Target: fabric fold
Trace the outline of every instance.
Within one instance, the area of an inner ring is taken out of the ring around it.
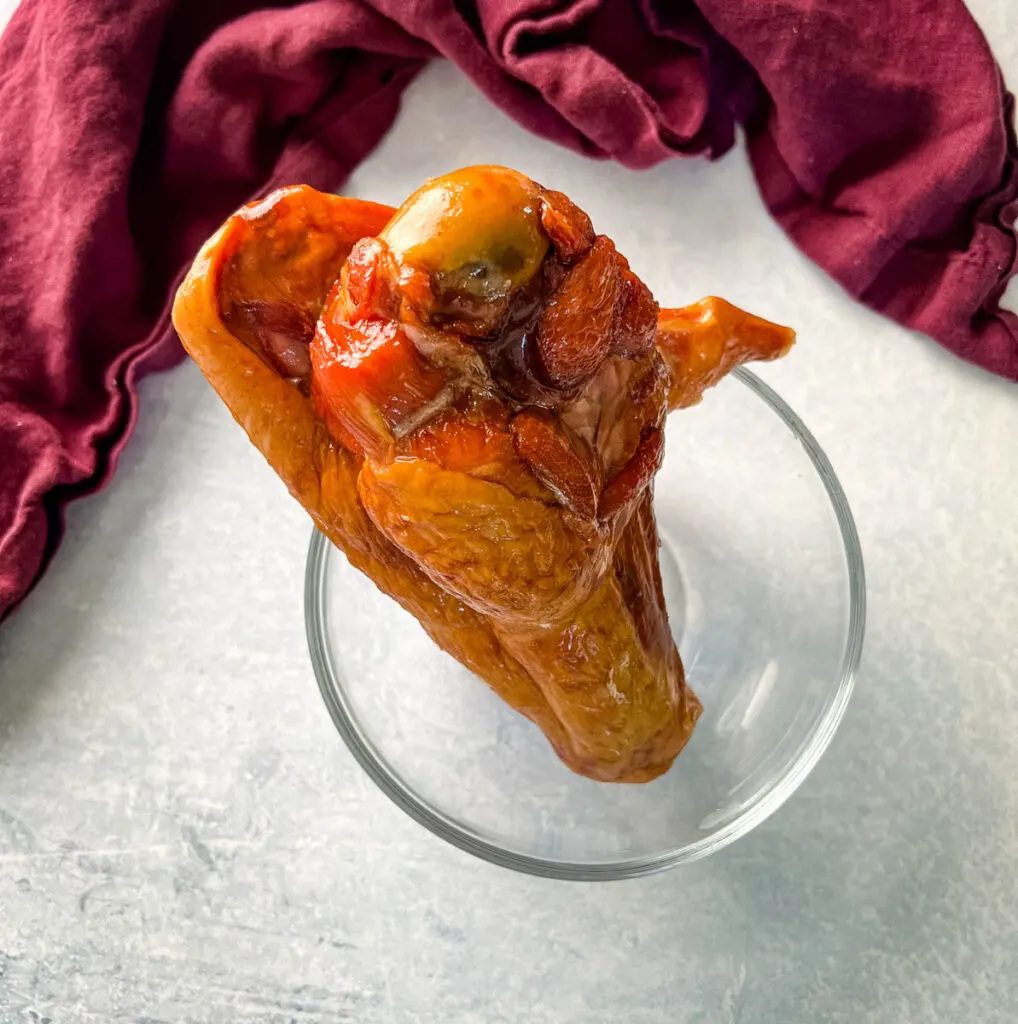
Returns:
[[[174,285],[200,244],[234,208],[284,182],[334,189],[383,137],[396,114],[401,92],[429,58],[452,59],[484,94],[531,131],[579,152],[642,169],[679,154],[717,156],[731,148],[740,124],[763,200],[796,245],[858,299],[991,371],[1018,381],[1018,318],[997,303],[1015,267],[1018,164],[1011,100],[985,40],[960,0],[313,0],[306,3],[190,0],[22,0],[0,41],[0,617],[24,596],[58,544],[65,502],[103,485],[135,420],[137,379],[181,357],[166,316]]]

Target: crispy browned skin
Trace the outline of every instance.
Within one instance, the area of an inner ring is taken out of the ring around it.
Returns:
[[[654,345],[656,304],[626,262],[568,199],[503,169],[477,168],[440,180],[469,215],[451,224],[427,213],[435,195],[423,190],[399,211],[294,187],[239,212],[205,245],[178,294],[172,317],[186,347],[247,433],[315,521],[357,567],[419,619],[434,640],[540,727],[568,766],[603,781],[646,781],[664,772],[690,736],[701,706],[688,687],[669,631],[660,583],[650,485],[662,455],[662,423],[671,397],[697,395],[741,359],[716,355],[716,331],[681,330],[681,311],[664,312],[665,360]],[[512,349],[517,311],[525,306],[532,338],[525,360]],[[734,310],[724,329],[738,336],[738,314],[747,317],[749,343],[760,350],[758,320]],[[483,274],[472,268],[494,250],[500,255]]]

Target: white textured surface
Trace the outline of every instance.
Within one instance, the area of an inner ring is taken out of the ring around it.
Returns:
[[[579,159],[529,137],[482,101],[450,67],[434,67],[412,88],[397,128],[350,184],[356,194],[397,202],[426,175],[475,161],[507,162],[574,195],[662,297],[684,302],[713,291],[800,329],[795,356],[764,373],[806,420],[830,455],[856,512],[869,570],[870,620],[863,670],[846,721],[828,754],[797,796],[755,833],[715,857],[649,880],[600,886],[548,882],[515,875],[469,858],[417,828],[365,781],[337,738],[314,686],[304,643],[301,598],[308,523],[190,365],[144,383],[141,422],[110,488],[70,510],[67,540],[37,592],[0,632],[0,1022],[421,1022],[425,1024],[604,1024],[1013,1021],[1018,998],[1018,773],[1018,392],[855,305],[792,248],[761,207],[741,151],[716,164],[677,162],[640,175]],[[972,2],[1014,86],[1018,81],[1018,16],[1008,0]]]

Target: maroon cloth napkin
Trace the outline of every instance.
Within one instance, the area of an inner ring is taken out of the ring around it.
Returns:
[[[58,543],[66,500],[96,488],[108,477],[136,414],[135,384],[142,373],[171,364],[182,355],[166,317],[172,288],[196,247],[234,207],[278,184],[298,181],[333,189],[376,144],[394,118],[400,92],[424,61],[439,54],[455,61],[490,98],[534,132],[590,155],[641,168],[678,154],[720,155],[733,144],[736,122],[746,126],[749,152],[765,203],[798,246],[858,298],[996,373],[1018,379],[1018,319],[995,305],[1015,264],[1016,155],[1010,98],[986,42],[959,0],[697,0],[327,0],[260,7],[243,0],[23,0],[0,42],[0,616],[25,594]]]

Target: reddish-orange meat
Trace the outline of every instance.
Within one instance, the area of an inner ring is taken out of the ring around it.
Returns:
[[[361,570],[417,617],[434,639],[542,729],[566,765],[596,780],[638,782],[660,776],[687,742],[700,712],[669,631],[660,582],[652,501],[653,479],[663,456],[663,423],[669,409],[690,404],[734,365],[749,358],[773,358],[791,345],[792,333],[712,299],[692,309],[663,311],[612,244],[570,200],[505,167],[474,167],[432,180],[395,210],[293,187],[236,214],[206,246],[178,294],[173,319],[186,346],[252,438],[319,525]]]

